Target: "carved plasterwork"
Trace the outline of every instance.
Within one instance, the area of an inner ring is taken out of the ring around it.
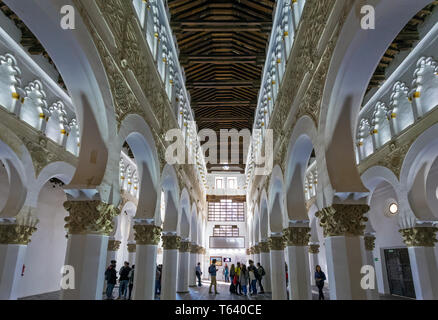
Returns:
[[[0,244],[12,244],[27,245],[31,241],[31,237],[33,233],[38,229],[33,226],[29,226],[14,224],[0,224]]]
[[[163,235],[162,238],[163,244],[163,248],[166,250],[175,250],[179,249],[181,241],[181,237],[174,235]]]
[[[358,236],[363,235],[365,228],[364,222],[368,221],[368,218],[363,215],[369,211],[369,206],[360,204],[334,204],[330,207],[324,208],[316,213],[315,216],[319,219],[321,228],[323,226],[324,233],[324,237],[339,236],[343,235]]]
[[[365,249],[368,251],[373,251],[375,247],[375,239],[377,239],[373,236],[370,236],[368,235],[364,237]]]
[[[136,243],[129,243],[127,244],[128,252],[131,253],[135,253],[136,251]]]
[[[181,241],[180,243],[179,252],[190,252],[191,247],[191,243],[187,241]]]
[[[263,253],[269,253],[270,251],[269,243],[268,241],[264,241],[259,243],[260,252]]]
[[[403,229],[399,230],[404,239],[404,243],[409,247],[434,247],[438,241],[436,235],[438,228],[434,227],[415,227],[413,228]]]
[[[285,238],[282,236],[278,236],[280,237],[270,237],[269,240],[269,245],[271,250],[284,250],[285,246]]]
[[[109,240],[108,243],[108,251],[118,251],[120,247],[121,242],[117,240]]]
[[[289,227],[283,231],[285,239],[287,246],[307,246],[310,238],[310,233],[311,229],[308,227]]]
[[[70,213],[65,219],[66,223],[65,228],[69,230],[69,234],[92,234],[109,235],[113,232],[114,226],[114,217],[120,213],[120,210],[113,205],[96,200],[89,201],[66,201],[64,204],[64,208]]]
[[[318,254],[319,252],[320,245],[318,244],[310,244],[309,247],[309,253],[314,254]]]
[[[162,230],[160,227],[153,225],[138,224],[133,226],[135,233],[134,235],[136,243],[139,245],[158,245],[158,244],[160,240]]]

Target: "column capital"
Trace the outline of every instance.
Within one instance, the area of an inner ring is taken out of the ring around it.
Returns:
[[[66,223],[65,226],[69,234],[90,234],[109,235],[113,232],[114,226],[113,219],[121,212],[118,208],[111,204],[108,204],[98,200],[91,200],[87,201],[68,201],[64,202],[64,208],[70,213],[65,219]]]
[[[250,254],[250,249],[246,249],[246,254],[248,257],[251,253]]]
[[[269,240],[269,245],[271,250],[284,250],[285,246],[285,240],[283,236],[276,236],[274,237],[270,237]]]
[[[162,230],[161,228],[152,224],[137,224],[133,226],[133,227],[135,231],[134,237],[137,245],[158,245],[160,238]]]
[[[180,237],[176,235],[162,235],[163,247],[166,250],[172,250],[179,249],[181,241],[181,237]]]
[[[136,245],[138,244],[134,243],[128,243],[127,246],[128,248],[128,252],[131,253],[135,253],[136,251]]]
[[[259,244],[255,244],[257,245],[254,245],[253,250],[253,254],[258,254],[260,253],[260,249]]]
[[[347,235],[354,236],[360,236],[364,234],[365,226],[364,222],[368,221],[368,218],[363,215],[369,211],[369,206],[364,204],[333,204],[331,207],[324,208],[316,213],[315,216],[319,219],[321,228],[323,226],[324,233],[324,237],[339,236],[343,236]]]
[[[30,241],[32,234],[38,229],[33,226],[27,226],[15,224],[0,224],[0,244],[10,244],[27,245]]]
[[[436,233],[438,229],[437,227],[412,227],[414,228],[401,229],[399,231],[403,237],[406,246],[411,247],[434,247],[435,243],[438,242],[436,238]]]
[[[196,254],[199,253],[199,246],[196,244],[192,244],[194,243],[190,244],[190,253]]]
[[[190,241],[181,241],[180,243],[179,252],[190,252],[191,250],[191,245]]]
[[[318,254],[319,252],[320,245],[318,244],[310,244],[309,247],[309,253],[314,254]]]
[[[376,237],[372,235],[365,235],[364,237],[365,249],[368,251],[373,251],[375,247],[375,241]]]
[[[301,226],[297,227],[290,227],[286,229],[283,231],[287,246],[307,246],[310,239],[310,233],[311,229],[308,227]]]
[[[118,251],[120,247],[121,242],[117,240],[109,240],[108,243],[108,251]]]
[[[260,252],[263,253],[268,253],[270,252],[269,241],[263,241],[259,243]]]

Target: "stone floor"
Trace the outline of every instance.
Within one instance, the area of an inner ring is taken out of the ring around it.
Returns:
[[[229,284],[219,281],[218,282],[218,295],[208,293],[210,282],[208,281],[203,281],[201,287],[190,287],[188,293],[177,293],[177,300],[234,300],[238,301],[253,300],[271,300],[272,297],[270,293],[260,294],[252,296],[241,296],[229,293]],[[60,300],[60,291],[55,292],[46,293],[18,299],[20,300]],[[380,295],[380,300],[411,300],[409,298],[391,295]],[[318,290],[316,287],[312,287],[312,294],[313,300],[318,300]],[[324,293],[326,300],[329,300],[329,293],[328,288],[324,288]],[[114,298],[118,296],[118,286],[115,286],[113,293]],[[155,298],[159,301],[159,295]]]

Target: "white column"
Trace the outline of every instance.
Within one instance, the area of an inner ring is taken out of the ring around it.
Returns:
[[[438,272],[437,261],[435,254],[434,244],[437,242],[436,237],[437,228],[433,227],[413,227],[415,228],[403,229],[401,231],[405,243],[408,247],[409,256],[415,291],[416,299],[421,300],[438,300],[438,280],[437,276]]]
[[[270,247],[271,273],[270,271],[272,290],[272,300],[287,300],[286,283],[285,263],[284,250],[284,242],[282,237],[270,237]]]
[[[328,280],[329,284],[330,300],[367,300],[366,290],[362,289],[361,282],[362,278],[361,269],[365,262],[365,250],[363,238],[363,234],[365,218],[364,214],[369,211],[369,206],[361,204],[333,204],[332,206],[317,212],[316,216],[319,220],[321,225],[324,229],[326,255]]]
[[[192,243],[190,248],[189,261],[189,267],[188,271],[189,279],[189,287],[193,287],[197,285],[197,278],[195,273],[195,269],[197,265],[198,261],[197,260],[197,256],[198,246],[194,243]]]
[[[103,300],[103,295],[104,273],[105,273],[109,234],[113,231],[113,227],[112,223],[113,219],[120,211],[112,205],[96,200],[88,201],[68,201],[63,204],[70,215],[66,218],[66,227],[69,231],[65,261],[65,265],[73,267],[74,274],[69,272],[63,277],[72,281],[70,284],[74,284],[74,289],[71,287],[67,287],[61,290],[61,299],[66,300]]]
[[[161,286],[162,288],[162,292],[160,298],[162,300],[176,300],[177,281],[178,261],[178,249],[180,241],[180,237],[173,235],[163,235],[163,268],[162,272],[163,272],[161,280],[162,282]]]
[[[260,245],[260,252],[261,250],[260,257],[261,255],[260,262],[261,265],[264,269],[266,274],[265,275],[262,279],[262,283],[265,292],[272,292],[271,285],[271,260],[270,255],[269,242],[261,242]]]
[[[187,241],[183,241],[180,243],[179,254],[178,271],[178,275],[177,292],[182,293],[188,292],[189,282],[189,275],[190,253],[190,249],[191,243]]]
[[[365,251],[366,259],[366,265],[372,266],[375,271],[375,267],[373,251],[375,246],[375,238],[373,235],[367,234],[364,238],[364,242],[366,253]],[[376,271],[374,274],[374,287],[369,289],[367,289],[367,299],[370,300],[379,300],[379,295],[378,291],[377,282]]]
[[[315,277],[316,266],[319,265],[318,252],[319,254],[319,244],[310,244],[309,247],[309,260],[310,266],[309,264],[310,276],[310,280],[311,286],[316,286]]]
[[[310,237],[310,228],[306,226],[292,226],[284,231],[286,236],[287,244],[286,251],[287,249],[287,259],[289,278],[289,293],[290,291],[289,299],[294,300],[312,300],[312,295],[309,276],[308,244]]]
[[[20,281],[21,277],[22,269],[24,262],[27,246],[28,245],[14,244],[0,244],[0,300],[16,300],[18,297],[18,285]]]
[[[137,244],[136,249],[135,274],[134,278],[133,295],[134,300],[155,300],[155,284],[156,276],[157,258],[158,244],[160,240],[161,228],[150,224],[134,224],[135,238]]]

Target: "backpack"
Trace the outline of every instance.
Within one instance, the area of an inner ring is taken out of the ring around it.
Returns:
[[[266,275],[265,271],[263,267],[260,267],[261,271],[261,276],[265,276]]]
[[[213,265],[212,264],[209,268],[209,273],[212,274],[213,273],[215,268],[217,267]]]

